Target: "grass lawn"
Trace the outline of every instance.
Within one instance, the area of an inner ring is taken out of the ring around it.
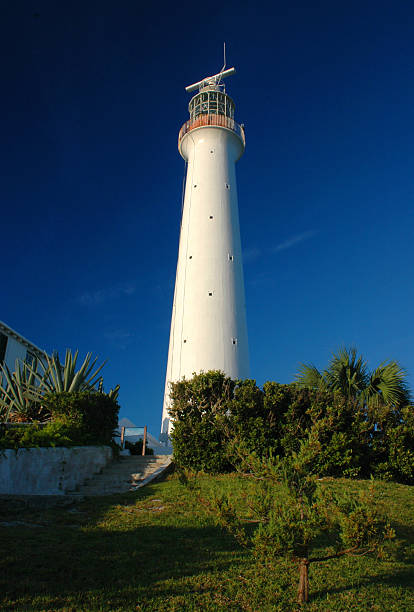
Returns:
[[[173,473],[167,480],[130,494],[90,499],[71,507],[39,511],[21,510],[17,513],[0,505],[0,610],[50,611],[59,610],[71,611],[108,610],[166,611],[201,610],[293,611],[299,609],[296,603],[297,570],[284,560],[265,567],[255,560],[226,533],[215,527],[212,518],[205,513],[190,490],[184,487]],[[310,571],[310,602],[304,607],[310,611],[345,611],[370,610],[380,612],[414,612],[414,487],[378,482],[377,488],[380,505],[384,508],[397,534],[395,550],[390,558],[380,561],[367,557],[346,557],[326,563],[312,565]],[[212,477],[204,476],[196,478],[205,497],[225,487],[237,494],[247,485],[238,475]],[[329,481],[328,486],[356,490],[369,486],[366,481]],[[14,521],[24,524],[6,526]]]

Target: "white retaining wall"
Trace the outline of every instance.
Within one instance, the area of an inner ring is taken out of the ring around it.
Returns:
[[[39,495],[64,495],[68,490],[73,490],[88,478],[102,470],[112,459],[112,448],[104,446],[81,446],[68,448],[37,448],[13,450],[9,449],[0,451],[0,494]]]

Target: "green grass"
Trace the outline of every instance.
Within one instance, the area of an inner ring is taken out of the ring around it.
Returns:
[[[172,475],[164,482],[150,485],[138,492],[117,496],[89,499],[72,507],[39,511],[25,510],[16,513],[10,508],[0,506],[0,610],[55,611],[123,610],[154,611],[246,610],[256,612],[295,610],[297,570],[284,560],[267,567],[255,560],[226,533],[215,527],[212,519],[200,507],[194,495]],[[379,499],[397,533],[395,551],[388,559],[379,561],[368,557],[350,557],[310,566],[310,602],[304,607],[310,611],[355,611],[360,610],[414,612],[414,487],[385,483],[377,483]],[[197,477],[205,497],[225,488],[237,494],[246,485],[238,476]],[[369,485],[366,481],[329,481],[329,486],[358,490]],[[28,525],[4,526],[4,522],[17,520]]]

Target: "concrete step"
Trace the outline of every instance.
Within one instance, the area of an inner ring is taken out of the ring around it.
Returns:
[[[153,475],[163,471],[163,466],[168,467],[171,462],[171,456],[167,455],[159,456],[135,456],[121,457],[110,464],[100,473],[89,479],[82,485],[78,487],[76,491],[68,492],[68,494],[82,497],[87,496],[101,495],[121,493],[135,490],[144,484]]]
[[[125,471],[138,469],[139,470],[146,469],[150,469],[154,466],[156,465],[160,465],[165,462],[164,460],[164,462],[144,463],[136,463],[120,464],[116,463],[112,465],[111,463],[111,467],[112,471],[116,472],[117,471]]]
[[[161,459],[167,455],[144,455],[146,456],[140,455],[127,455],[125,456],[120,456],[119,459],[121,461],[130,461],[134,460],[143,461],[156,461]]]

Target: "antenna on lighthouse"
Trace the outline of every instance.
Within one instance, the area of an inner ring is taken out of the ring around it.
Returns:
[[[224,63],[223,67],[220,72],[215,75],[209,76],[198,82],[186,87],[185,89],[188,93],[193,91],[199,88],[200,91],[205,86],[212,85],[218,87],[223,79],[236,73],[235,67],[225,70],[226,66],[226,45],[224,41]]]
[[[223,46],[223,53],[224,63],[219,75],[217,82],[217,86],[218,84],[219,86],[222,79],[222,75],[226,67],[226,44],[224,41]],[[225,85],[223,84],[224,92],[225,90]]]

